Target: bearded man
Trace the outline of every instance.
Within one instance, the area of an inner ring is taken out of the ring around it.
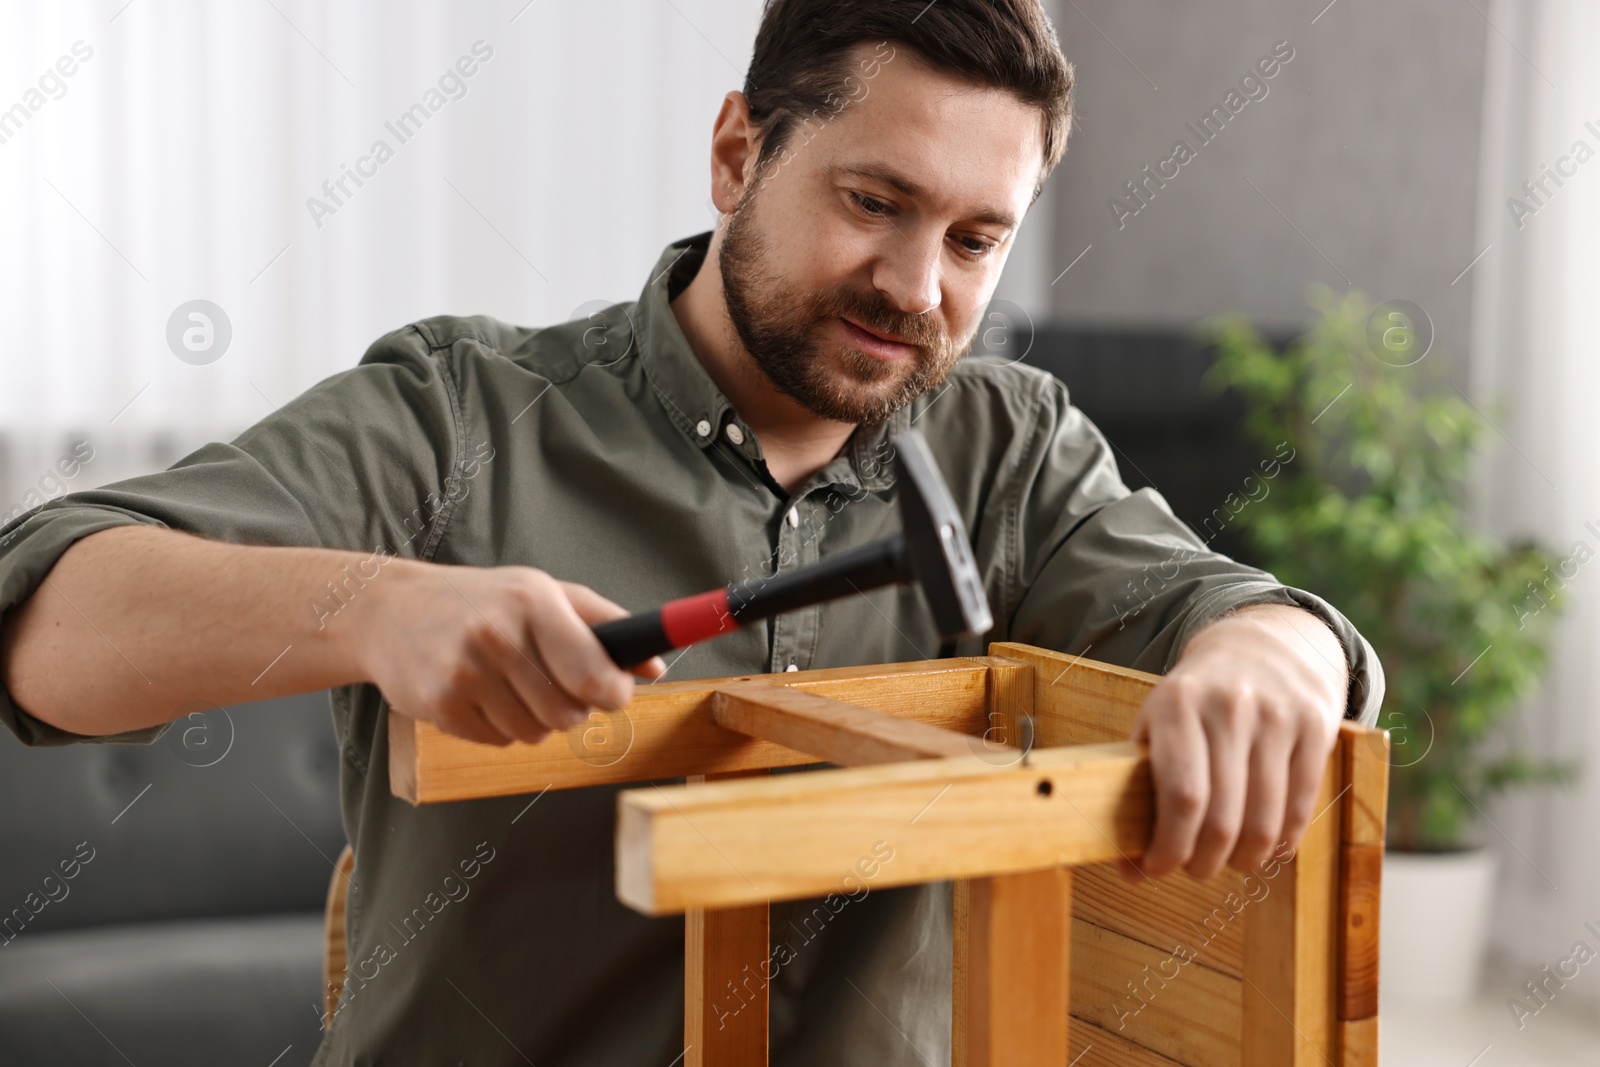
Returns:
[[[701,589],[789,570],[891,533],[899,522],[890,441],[913,425],[928,440],[969,529],[996,623],[990,633],[944,648],[919,588],[887,588],[781,616],[676,654],[668,677],[695,678],[982,654],[989,640],[1016,640],[1165,674],[1140,711],[1133,736],[1148,743],[1158,804],[1154,836],[1130,878],[1251,868],[1303,834],[1341,717],[1375,719],[1383,685],[1373,651],[1329,604],[1208,550],[1152,490],[1128,491],[1106,442],[1050,375],[966,358],[1026,211],[1067,146],[1073,75],[1036,0],[771,0],[742,92],[729,92],[714,123],[710,160],[716,231],[669,245],[636,302],[541,330],[480,318],[428,318],[379,339],[355,368],[319,384],[228,444],[209,444],[166,471],[51,502],[1,532],[2,721],[27,744],[150,740],[183,710],[329,688],[340,748],[343,818],[357,862],[347,910],[350,968],[344,997],[316,1064],[673,1064],[682,1054],[683,924],[623,909],[612,894],[613,787],[413,808],[389,793],[388,709],[481,743],[534,742],[629,701],[636,682],[668,674],[659,657],[627,673],[611,663],[590,626]],[[949,1062],[950,886],[938,884],[860,894],[823,926],[788,923],[789,905],[775,906],[772,929],[791,949],[770,985],[773,1063],[898,1065]],[[418,929],[405,918],[470,868],[470,888]]]

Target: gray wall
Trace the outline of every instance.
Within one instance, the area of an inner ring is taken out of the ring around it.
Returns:
[[[1057,29],[1079,78],[1078,117],[1066,157],[1048,185],[1051,271],[1044,280],[1050,317],[1067,323],[1188,326],[1212,314],[1238,308],[1266,326],[1296,326],[1308,320],[1307,284],[1360,288],[1375,300],[1408,299],[1422,306],[1435,322],[1439,347],[1462,366],[1468,350],[1472,274],[1451,285],[1479,250],[1473,237],[1487,21],[1472,5],[1450,0],[1338,0],[1318,18],[1327,0],[1215,0],[1205,3],[1056,0]],[[1268,83],[1265,98],[1247,103],[1213,142],[1204,145],[1184,124],[1198,121],[1278,41],[1289,41],[1295,57]],[[1107,203],[1147,165],[1169,156],[1182,138],[1197,155],[1120,230]],[[1049,282],[1090,244],[1092,248],[1060,281]]]

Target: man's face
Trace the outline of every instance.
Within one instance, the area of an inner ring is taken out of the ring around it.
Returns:
[[[927,68],[904,47],[862,45],[852,59],[854,105],[795,126],[783,148],[764,164],[746,166],[743,194],[722,236],[719,260],[730,317],[746,349],[779,389],[820,417],[851,423],[877,422],[942,381],[973,338],[1040,174],[1044,129],[1040,111],[1001,90],[978,88]]]

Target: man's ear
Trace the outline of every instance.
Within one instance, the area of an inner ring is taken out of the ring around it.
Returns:
[[[754,179],[760,144],[759,131],[751,120],[748,101],[741,92],[733,91],[726,95],[714,126],[711,152],[712,202],[723,215],[731,214],[739,205],[749,185]]]

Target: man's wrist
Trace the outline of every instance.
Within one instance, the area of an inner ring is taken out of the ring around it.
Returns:
[[[1217,618],[1197,632],[1190,641],[1190,646],[1216,639],[1240,627],[1250,627],[1277,637],[1292,651],[1327,679],[1338,695],[1341,718],[1349,718],[1350,672],[1343,643],[1329,624],[1318,615],[1295,604],[1258,603],[1243,606]]]
[[[406,589],[422,577],[422,572],[434,565],[413,559],[390,556],[382,560],[382,567],[376,576],[364,582],[351,597],[337,599],[338,610],[321,618],[321,625],[336,659],[365,680],[372,679],[373,638],[381,628],[380,621],[403,612],[401,604]]]

